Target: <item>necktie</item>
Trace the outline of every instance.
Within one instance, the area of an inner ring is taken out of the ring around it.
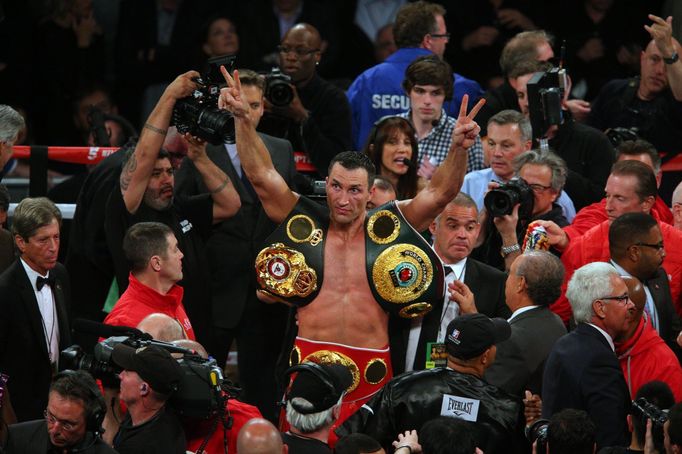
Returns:
[[[55,280],[54,276],[49,276],[45,278],[38,276],[36,282],[36,286],[38,291],[40,291],[43,287],[45,285],[52,287],[54,286]]]

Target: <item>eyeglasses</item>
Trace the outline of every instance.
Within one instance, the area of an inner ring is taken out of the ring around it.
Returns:
[[[628,293],[618,296],[608,296],[596,299],[599,300],[612,300],[617,301],[620,305],[624,306],[627,305],[627,304],[630,299],[630,297]]]
[[[547,190],[553,188],[550,186],[544,186],[540,184],[531,184],[527,185],[535,192],[538,193],[542,193],[546,191]]]
[[[292,52],[296,54],[299,57],[305,57],[320,51],[320,49],[308,49],[300,47],[293,48],[286,46],[279,45],[276,49],[282,54],[288,54]]]
[[[663,242],[658,243],[656,244],[652,244],[639,242],[634,244],[635,246],[639,246],[648,247],[654,249],[658,252],[665,248]]]
[[[430,36],[433,38],[439,38],[450,39],[451,34],[449,32],[447,33],[439,34],[435,33],[431,33]]]
[[[46,409],[44,412],[44,416],[46,420],[49,425],[53,425],[59,423],[64,431],[69,432],[74,431],[78,426],[81,422],[75,422],[63,420],[57,418],[53,415]]]

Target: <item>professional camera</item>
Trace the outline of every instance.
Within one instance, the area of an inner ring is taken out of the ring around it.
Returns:
[[[532,444],[537,441],[536,450],[538,454],[542,453],[543,454],[547,452],[548,428],[550,421],[546,419],[537,419],[532,425],[525,427],[525,435],[527,440]]]
[[[235,130],[234,119],[229,111],[218,109],[218,101],[221,87],[225,82],[220,70],[220,66],[225,66],[228,71],[232,71],[235,60],[235,56],[222,56],[208,59],[208,71],[195,80],[199,87],[193,94],[177,101],[172,114],[171,125],[175,125],[180,133],[189,133],[207,141],[212,144],[217,145],[234,140]]]
[[[538,72],[533,75],[527,84],[528,108],[534,139],[543,138],[551,125],[560,125],[563,119],[562,106],[562,102],[568,83],[568,76],[565,68],[553,68],[546,72]]]
[[[663,410],[658,407],[643,397],[641,397],[636,399],[632,402],[631,413],[642,421],[644,427],[646,427],[646,420],[650,419],[654,425],[662,428],[665,423],[668,419],[667,410]]]
[[[514,177],[506,183],[501,185],[497,188],[491,190],[485,195],[484,204],[489,213],[494,217],[499,217],[511,214],[515,205],[520,204],[518,214],[519,220],[529,220],[532,215],[534,204],[534,196],[532,188],[521,177]]]
[[[291,77],[281,72],[280,68],[272,68],[271,72],[265,75],[266,86],[264,96],[273,105],[279,107],[284,107],[290,104],[294,97],[294,93],[291,84]]]
[[[168,343],[149,339],[148,335],[138,336],[112,336],[95,345],[92,355],[85,353],[81,347],[74,345],[61,352],[60,357],[60,366],[64,369],[84,370],[107,383],[112,383],[121,368],[112,362],[111,358],[114,347],[120,343],[137,349],[146,346],[154,346],[162,348],[172,353],[179,353],[183,355],[178,361],[183,373],[182,378],[177,390],[171,397],[169,403],[180,415],[198,418],[207,418],[217,415],[223,410],[225,397],[222,391],[228,389],[229,385],[223,379],[222,372],[215,360],[205,360],[191,351]]]

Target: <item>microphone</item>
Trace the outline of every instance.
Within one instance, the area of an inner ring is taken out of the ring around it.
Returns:
[[[431,121],[432,128],[433,127],[439,126],[438,125],[440,121],[439,119],[435,119]]]
[[[133,327],[117,326],[113,326],[85,319],[76,319],[73,323],[73,329],[78,332],[95,335],[102,338],[107,338],[115,336],[129,336],[142,339],[146,338],[151,339],[149,335]]]
[[[414,167],[415,167],[415,163],[411,160],[407,158],[403,158],[402,162],[407,166],[411,168]]]

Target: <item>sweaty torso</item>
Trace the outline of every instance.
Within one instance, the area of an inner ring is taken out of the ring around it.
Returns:
[[[339,343],[362,348],[383,348],[389,343],[387,330],[388,316],[376,301],[370,289],[366,273],[364,229],[360,229],[351,238],[330,227],[325,245],[324,258],[324,280],[318,296],[308,305],[298,309],[298,330],[299,336],[314,340]]]

